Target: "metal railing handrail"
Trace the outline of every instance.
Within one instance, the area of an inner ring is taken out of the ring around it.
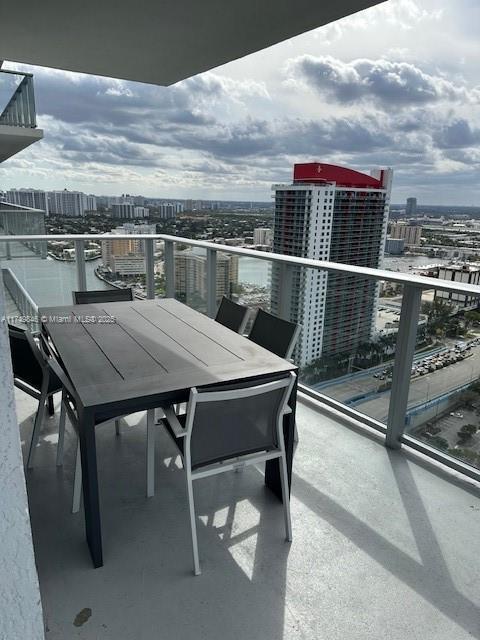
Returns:
[[[4,74],[2,73],[13,75],[18,75],[26,77],[33,77],[33,73],[17,71],[13,70],[4,69],[0,68],[0,73]]]
[[[37,314],[38,312],[38,306],[31,296],[19,280],[11,269],[3,267],[2,270],[2,275],[4,276],[6,271],[8,273],[8,277],[11,277],[15,284],[30,306],[34,309]]]
[[[289,265],[323,270],[329,272],[357,276],[362,276],[379,281],[386,281],[409,286],[422,290],[435,289],[449,292],[476,296],[480,296],[480,286],[472,284],[444,280],[410,274],[341,263],[317,260],[227,245],[219,244],[212,242],[164,234],[54,234],[50,235],[0,235],[0,242],[24,242],[62,240],[79,241],[91,241],[98,242],[106,240],[158,240],[216,251]]]

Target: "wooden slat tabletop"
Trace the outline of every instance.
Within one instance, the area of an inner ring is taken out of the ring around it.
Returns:
[[[40,312],[43,324],[52,341],[84,407],[91,407],[141,398],[145,400],[175,392],[188,392],[191,387],[258,377],[294,370],[295,366],[174,299],[153,300],[42,308]],[[100,322],[111,316],[114,322]],[[93,323],[90,316],[97,320]]]

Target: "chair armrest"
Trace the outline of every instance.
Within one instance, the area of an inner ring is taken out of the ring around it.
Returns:
[[[171,426],[172,430],[177,438],[184,437],[187,435],[187,430],[183,428],[176,415],[174,410],[172,406],[162,407],[165,414],[165,418]]]
[[[284,410],[283,415],[288,415],[292,413],[292,411],[291,407],[287,405]]]

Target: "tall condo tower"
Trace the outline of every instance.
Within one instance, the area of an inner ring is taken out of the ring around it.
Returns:
[[[320,260],[377,268],[382,267],[393,173],[391,169],[372,170],[370,175],[348,168],[318,162],[294,165],[293,184],[273,185],[275,205],[273,252]],[[302,329],[296,352],[296,361],[301,367],[320,357],[343,353],[354,353],[360,343],[369,341],[374,337],[379,288],[375,281],[364,277],[347,274],[328,273],[296,266],[290,270],[291,280],[286,277],[288,273],[281,265],[274,264],[272,268],[272,312],[301,325]]]

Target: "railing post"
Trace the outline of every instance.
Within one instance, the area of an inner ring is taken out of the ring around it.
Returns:
[[[165,295],[168,298],[175,298],[175,271],[174,248],[174,242],[170,240],[164,240],[164,264],[165,286],[166,290]]]
[[[154,263],[154,238],[150,239],[145,239],[145,255],[146,277],[146,290],[148,299],[155,299],[155,286]]]
[[[206,287],[207,305],[207,315],[212,318],[216,316],[217,304],[217,250],[208,248],[207,253]]]
[[[26,86],[28,98],[29,108],[29,122],[28,126],[31,128],[36,128],[36,112],[35,105],[34,88],[33,79],[30,75],[26,79]]]
[[[387,423],[386,446],[393,449],[398,449],[401,445],[401,438],[404,432],[412,367],[414,355],[421,304],[422,289],[411,285],[405,285],[404,289],[396,348],[390,396],[390,402]]]
[[[282,263],[280,267],[280,281],[278,285],[279,297],[278,312],[280,318],[290,321],[291,299],[293,283],[293,268],[290,264]]]
[[[84,240],[74,240],[75,248],[75,254],[77,274],[77,286],[79,291],[87,291],[86,270],[84,248]]]

